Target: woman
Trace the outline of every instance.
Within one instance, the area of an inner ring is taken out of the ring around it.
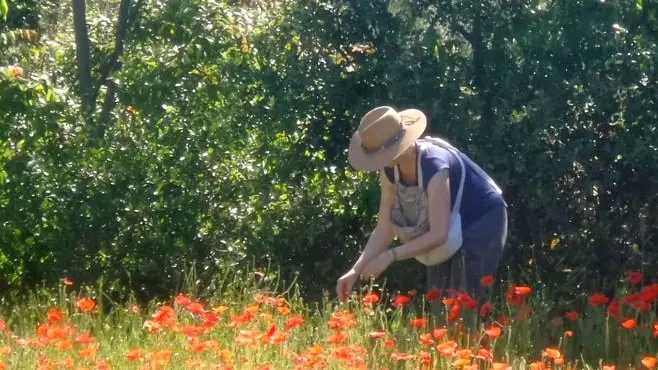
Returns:
[[[371,279],[379,277],[393,262],[414,258],[427,264],[427,277],[428,289],[435,288],[442,290],[449,288],[465,290],[475,296],[481,296],[480,278],[495,274],[507,236],[507,205],[492,179],[464,154],[452,148],[437,144],[429,138],[420,139],[427,125],[424,113],[413,108],[399,112],[386,106],[373,109],[362,118],[359,128],[352,138],[349,150],[349,162],[355,169],[365,171],[379,171],[381,194],[378,222],[360,256],[352,268],[338,280],[336,291],[341,300],[346,299],[358,279]],[[455,229],[461,230],[461,243],[447,242]],[[432,253],[444,254],[443,263],[428,262]],[[451,224],[451,211],[460,217],[462,224]],[[389,248],[396,235],[403,243],[396,248]]]

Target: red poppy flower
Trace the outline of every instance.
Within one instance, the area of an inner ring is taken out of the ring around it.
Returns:
[[[426,300],[431,301],[438,299],[441,295],[441,291],[436,288],[433,288],[425,294],[425,296]]]
[[[593,293],[589,298],[589,303],[593,306],[601,306],[606,304],[609,302],[609,298],[605,295],[600,293]]]
[[[643,276],[642,272],[638,271],[629,271],[627,274],[627,279],[630,283],[634,284],[638,284],[642,282],[643,278]]]
[[[577,312],[572,311],[565,313],[565,317],[571,321],[576,321],[580,318],[580,314]]]
[[[452,322],[456,321],[461,315],[461,305],[457,304],[453,304],[450,310],[450,312],[448,318],[449,321]]]
[[[399,295],[394,298],[392,305],[394,308],[403,307],[409,304],[411,300],[412,299],[407,296],[403,295]]]
[[[481,317],[485,317],[488,316],[494,309],[494,305],[489,302],[487,302],[483,304],[480,309],[480,315]]]
[[[485,287],[488,287],[494,284],[495,283],[495,279],[494,276],[490,275],[485,275],[487,276],[483,276],[480,281],[481,285]]]
[[[621,315],[621,303],[616,300],[612,300],[608,306],[607,310],[609,315],[613,317],[619,318]]]

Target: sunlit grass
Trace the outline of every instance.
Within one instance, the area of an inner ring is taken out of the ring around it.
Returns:
[[[0,368],[17,369],[371,369],[459,369],[467,370],[570,369],[655,368],[658,334],[654,305],[658,294],[658,285],[640,286],[641,276],[629,276],[624,297],[609,297],[593,292],[573,310],[557,316],[551,313],[546,296],[529,285],[506,285],[500,295],[490,291],[488,299],[479,302],[463,292],[421,292],[414,290],[387,295],[382,288],[372,284],[353,294],[347,302],[339,303],[328,297],[317,303],[305,303],[293,285],[282,288],[264,273],[239,273],[234,271],[219,279],[214,294],[198,294],[194,284],[171,299],[141,307],[132,302],[106,308],[98,305],[105,301],[94,288],[76,286],[75,282],[64,280],[57,291],[38,291],[21,307],[4,307],[0,340]],[[491,290],[495,279],[483,279],[482,283]]]

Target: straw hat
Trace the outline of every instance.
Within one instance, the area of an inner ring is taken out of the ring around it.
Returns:
[[[427,124],[425,115],[422,111],[415,109],[409,109],[398,112],[391,107],[383,106],[373,109],[364,115],[357,130],[351,140],[348,155],[349,162],[355,169],[369,172],[382,169],[403,153],[424,133]]]

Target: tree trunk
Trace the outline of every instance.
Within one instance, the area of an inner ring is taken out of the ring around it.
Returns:
[[[73,15],[74,21],[74,29],[76,45],[76,52],[79,81],[80,95],[83,114],[87,116],[94,110],[91,77],[90,43],[86,21],[86,7],[85,0],[72,0]]]
[[[129,23],[130,0],[121,0],[115,38],[115,48],[106,70],[99,81],[99,85],[104,84],[108,87],[103,104],[97,132],[98,137],[103,137],[105,132],[105,127],[109,121],[111,111],[115,104],[115,97],[117,90],[116,84],[112,83],[107,84],[107,79],[111,73],[120,69],[121,67],[119,60],[123,53],[125,39]]]
[[[482,116],[481,120],[483,129],[490,128],[493,123],[493,114],[491,98],[487,76],[485,56],[487,51],[483,41],[482,20],[481,8],[476,5],[476,10],[474,15],[473,28],[471,38],[473,53],[473,60],[474,82],[477,91],[481,106],[481,112]]]

